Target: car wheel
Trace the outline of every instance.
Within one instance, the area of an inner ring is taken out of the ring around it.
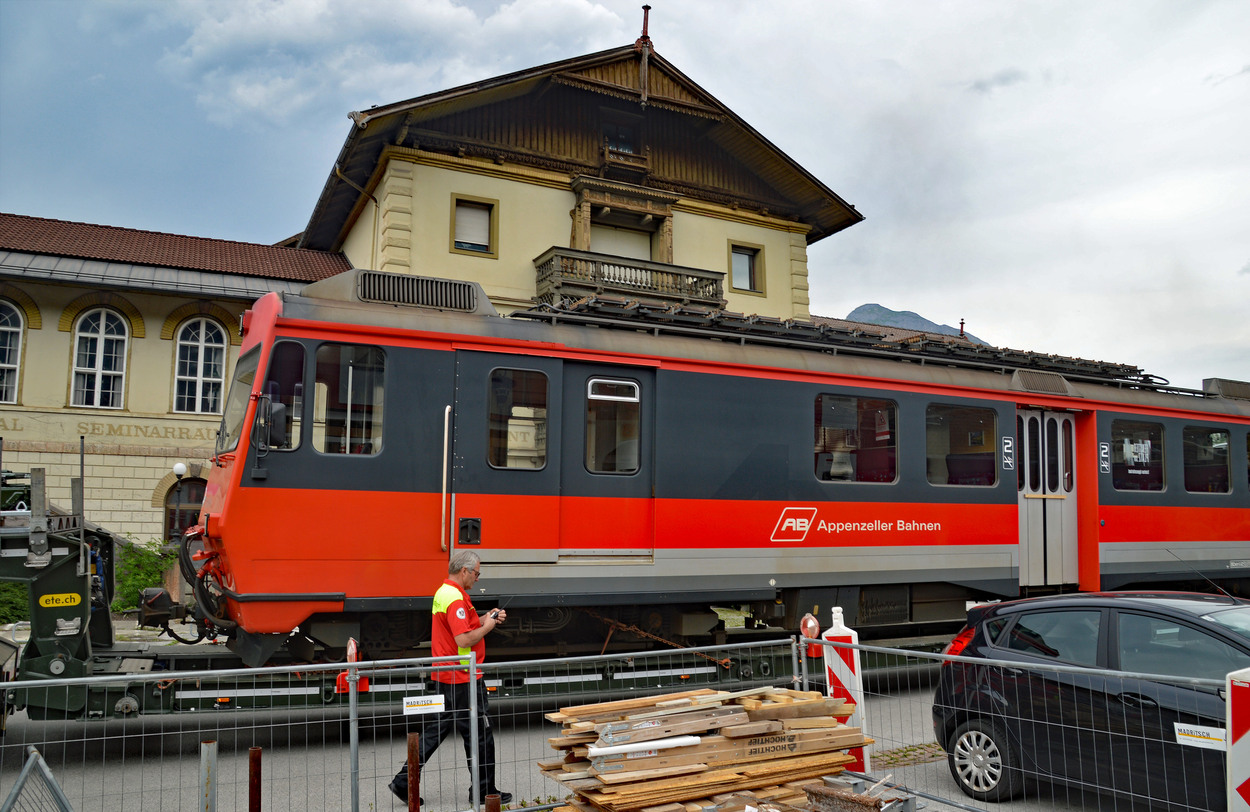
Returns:
[[[1019,758],[999,726],[985,720],[973,719],[959,726],[952,736],[948,754],[948,762],[952,776],[965,794],[979,801],[998,801],[1012,799],[1025,787]]]

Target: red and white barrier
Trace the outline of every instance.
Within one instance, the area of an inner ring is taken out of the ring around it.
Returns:
[[[831,646],[826,646],[825,662],[826,668],[827,696],[855,705],[853,713],[845,717],[838,717],[843,723],[864,728],[862,672],[860,666],[859,649]],[[832,625],[820,637],[825,641],[847,644],[858,644],[858,634],[844,625],[842,607],[833,607],[832,612]],[[860,772],[870,772],[870,758],[863,747],[847,750],[857,760],[847,768]]]
[[[1250,668],[1231,673],[1226,677],[1227,785],[1227,805],[1230,812],[1250,812]]]

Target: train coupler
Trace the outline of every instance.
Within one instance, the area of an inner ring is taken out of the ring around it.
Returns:
[[[143,589],[140,596],[138,611],[138,625],[142,627],[165,628],[171,620],[181,620],[186,619],[188,612],[186,605],[175,602],[170,594],[166,589],[158,587],[152,587]]]

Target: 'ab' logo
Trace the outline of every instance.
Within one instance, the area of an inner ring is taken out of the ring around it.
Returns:
[[[817,513],[817,508],[788,507],[783,510],[770,539],[774,542],[800,542],[804,540]]]

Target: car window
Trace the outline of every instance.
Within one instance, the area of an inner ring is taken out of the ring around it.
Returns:
[[[998,644],[998,640],[1007,624],[1010,618],[1004,617],[998,617],[990,620],[985,623],[985,638],[992,644]]]
[[[1118,620],[1118,645],[1121,670],[1174,676],[1217,679],[1224,679],[1228,673],[1250,666],[1250,655],[1201,630],[1173,620],[1129,613],[1120,613]]]
[[[1204,619],[1237,633],[1250,640],[1250,606],[1240,606],[1235,608],[1222,610],[1205,615]]]
[[[1097,610],[1059,610],[1023,613],[999,643],[1007,649],[1082,665],[1097,665],[1098,637],[1101,612]]]

